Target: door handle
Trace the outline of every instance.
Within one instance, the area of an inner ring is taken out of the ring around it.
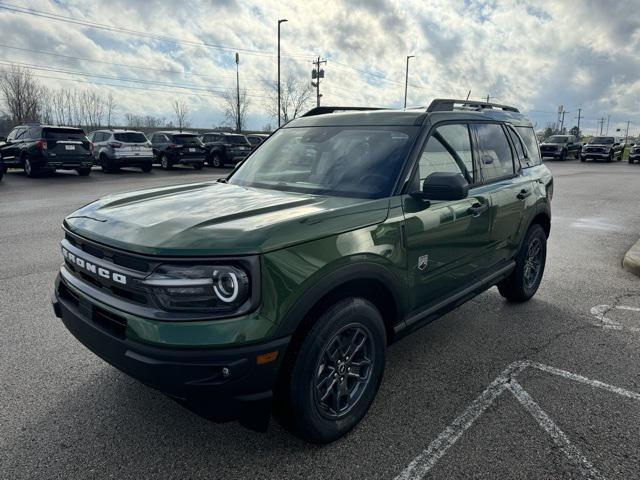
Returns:
[[[489,209],[489,205],[486,203],[483,204],[479,203],[475,203],[470,207],[468,208],[467,212],[473,216],[473,217],[477,217]]]
[[[529,189],[523,189],[517,194],[517,198],[522,200],[526,198],[531,195],[531,193]]]

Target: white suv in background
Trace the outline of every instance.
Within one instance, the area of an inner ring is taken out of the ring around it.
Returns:
[[[96,163],[100,165],[104,171],[109,173],[118,171],[122,167],[138,167],[144,172],[150,172],[152,168],[153,158],[153,153],[150,142],[142,132],[127,130],[99,130],[93,132],[88,136],[92,144],[92,152]]]

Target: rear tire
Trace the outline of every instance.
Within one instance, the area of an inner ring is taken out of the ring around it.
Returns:
[[[567,160],[567,151],[562,151],[560,158],[560,160],[564,162],[565,161]]]
[[[217,153],[213,153],[211,161],[211,165],[215,168],[223,168],[224,165],[221,156]]]
[[[142,172],[147,173],[151,171],[153,166],[151,162],[149,162],[149,163],[141,165],[141,167],[140,167]]]
[[[86,167],[88,168],[81,168],[77,169],[79,176],[89,176],[91,172],[91,167]]]
[[[291,372],[284,386],[285,406],[280,413],[283,424],[295,434],[305,440],[314,443],[329,443],[343,436],[359,423],[366,413],[374,400],[383,376],[386,352],[386,331],[382,316],[372,303],[362,298],[350,298],[340,301],[327,309],[318,319],[306,335],[295,358],[290,359],[290,368],[284,368],[284,372]]]
[[[541,282],[546,261],[546,246],[547,240],[546,235],[542,227],[537,224],[533,224],[528,230],[519,252],[516,258],[516,266],[511,275],[497,284],[500,293],[503,297],[512,302],[525,302],[534,296]]]
[[[100,162],[103,172],[108,173],[114,173],[118,171],[119,169],[105,154],[101,154],[103,155],[100,155]]]
[[[25,156],[23,160],[23,164],[25,173],[29,178],[34,178],[38,176],[38,169],[31,164],[31,161],[28,156]]]
[[[162,154],[160,157],[160,162],[162,169],[167,170],[171,170],[173,167],[169,161],[169,160],[165,154]]]

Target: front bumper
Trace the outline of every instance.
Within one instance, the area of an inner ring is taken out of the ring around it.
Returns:
[[[542,158],[560,158],[562,155],[562,151],[541,151],[541,154]]]
[[[605,160],[613,157],[615,153],[609,152],[605,153],[601,152],[593,152],[583,151],[581,157],[586,160],[593,159],[600,159]]]
[[[224,421],[236,418],[247,404],[271,399],[273,387],[290,338],[286,337],[258,344],[226,348],[197,349],[160,347],[135,341],[127,337],[126,330],[110,324],[108,315],[93,302],[57,276],[52,301],[55,314],[75,337],[90,350],[108,363],[148,386],[166,393],[175,398],[185,400],[206,399],[215,411],[211,413],[214,420]],[[276,360],[258,365],[257,356],[271,352],[278,352]]]

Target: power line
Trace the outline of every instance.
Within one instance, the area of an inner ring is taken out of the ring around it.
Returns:
[[[218,44],[191,41],[171,36],[140,31],[98,23],[90,20],[80,20],[70,17],[40,10],[33,9],[5,3],[0,3],[0,8],[14,13],[30,15],[45,19],[63,22],[118,33],[122,33],[162,41],[169,43],[211,48],[226,51],[236,51],[251,55],[274,58],[277,56],[262,50],[235,47]],[[301,54],[284,54],[282,55],[290,58],[311,59],[311,55]]]
[[[113,76],[98,74],[94,74],[66,69],[38,66],[38,65],[16,62],[0,58],[0,64],[16,66],[30,69],[31,70],[46,71],[56,73],[61,73],[73,75],[78,75],[95,78],[142,84],[147,85],[164,86],[174,88],[186,89],[192,91],[198,91],[224,93],[232,87],[203,87],[195,85],[164,82],[152,80]],[[247,96],[260,97],[265,97],[261,95],[249,94]]]
[[[137,69],[148,71],[153,71],[165,73],[187,74],[185,75],[195,76],[212,79],[222,76],[231,78],[235,75],[229,74],[221,74],[214,76],[176,70],[160,69],[151,67],[128,64],[111,62],[100,60],[74,56],[70,55],[66,55],[50,51],[25,48],[2,44],[0,44],[1,47],[39,54],[52,56],[74,60],[83,61],[108,65]]]

